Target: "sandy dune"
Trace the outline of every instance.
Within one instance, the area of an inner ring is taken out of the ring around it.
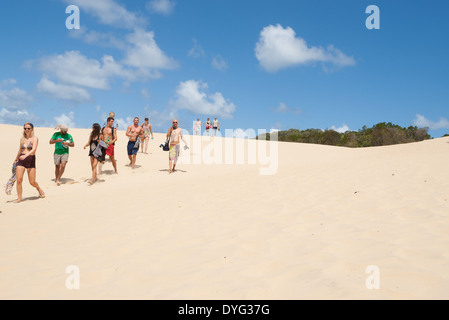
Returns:
[[[54,130],[47,128],[35,128],[40,141],[37,156],[37,179],[48,196],[42,200],[24,178],[24,203],[14,205],[16,191],[10,196],[0,193],[0,299],[449,299],[449,138],[443,138],[412,144],[362,149],[350,149],[317,145],[279,143],[278,168],[275,175],[260,175],[260,164],[198,164],[179,164],[177,173],[168,175],[168,155],[157,146],[164,141],[163,134],[157,134],[151,143],[149,155],[138,154],[136,170],[127,167],[126,137],[121,131],[116,148],[119,175],[112,174],[112,164],[106,163],[102,181],[90,187],[85,181],[91,176],[88,152],[81,147],[87,142],[89,130],[71,129],[77,147],[72,148],[63,186],[54,185],[53,147],[48,142]],[[20,126],[0,125],[0,139],[3,152],[0,161],[2,185],[8,180],[22,130]],[[68,290],[66,267],[76,265],[80,272],[80,290]],[[367,266],[377,266],[380,273],[380,289],[366,288]],[[229,140],[202,138],[202,148]],[[183,153],[183,160],[192,159],[199,152],[193,148]]]

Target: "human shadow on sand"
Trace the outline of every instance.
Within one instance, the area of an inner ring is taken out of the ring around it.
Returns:
[[[41,199],[39,196],[32,196],[34,197],[30,197],[22,198],[22,201],[21,202],[29,201],[33,201]],[[7,203],[13,203],[17,202],[17,199],[13,200],[7,201]]]
[[[173,172],[172,173],[182,172],[183,173],[187,173],[188,171],[177,169]],[[158,171],[162,172],[167,172],[170,170],[166,169],[163,169]]]
[[[95,184],[100,183],[104,183],[106,180],[98,178],[97,178],[95,182],[93,183]],[[84,180],[84,182],[89,183],[89,181],[92,179],[88,179]]]
[[[135,169],[141,168],[141,165],[135,165],[134,168]],[[131,166],[130,164],[128,164],[124,166],[128,167],[132,167]]]
[[[114,175],[115,173],[115,171],[113,170],[103,170],[102,173],[102,175]]]
[[[62,178],[61,177],[60,182],[62,185],[65,184],[70,184],[79,183],[74,180],[75,179],[66,178]],[[53,179],[51,181],[55,182],[57,180]]]

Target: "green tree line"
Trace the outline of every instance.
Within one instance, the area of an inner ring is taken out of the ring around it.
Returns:
[[[419,128],[415,126],[403,127],[387,122],[377,124],[370,128],[364,127],[357,131],[348,131],[343,134],[331,129],[324,130],[316,129],[309,129],[305,130],[291,129],[278,132],[278,141],[318,144],[358,148],[359,147],[381,146],[416,142],[431,139],[431,137],[428,133],[428,128]],[[270,140],[270,132],[256,138]]]

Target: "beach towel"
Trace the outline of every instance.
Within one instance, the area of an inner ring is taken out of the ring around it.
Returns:
[[[96,148],[92,153],[95,158],[98,158],[102,156],[103,154],[103,150],[101,149],[107,149],[108,147],[108,146],[104,141],[100,140]]]
[[[11,177],[6,184],[5,191],[7,195],[11,195],[12,189],[16,181],[16,163],[14,163],[12,167],[12,175]]]
[[[138,149],[140,145],[140,141],[141,142],[139,135],[136,139],[133,149]]]

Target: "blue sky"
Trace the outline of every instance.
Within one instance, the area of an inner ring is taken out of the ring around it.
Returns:
[[[311,1],[289,0],[188,0],[128,0],[19,0],[3,2],[0,17],[1,58],[0,63],[0,123],[22,124],[30,120],[39,126],[53,126],[62,122],[72,127],[88,128],[95,122],[103,123],[108,113],[114,111],[122,130],[136,115],[142,119],[148,115],[156,132],[166,131],[172,117],[179,117],[182,127],[191,131],[191,122],[198,117],[204,122],[207,117],[218,117],[222,128],[262,129],[317,128],[322,129],[355,130],[381,122],[391,122],[404,126],[414,125],[431,128],[429,132],[435,138],[449,132],[449,80],[448,1],[322,0]],[[67,5],[77,5],[80,10],[80,30],[70,30],[66,27]],[[380,8],[380,30],[367,30],[365,23],[369,15],[365,11],[370,4]]]

